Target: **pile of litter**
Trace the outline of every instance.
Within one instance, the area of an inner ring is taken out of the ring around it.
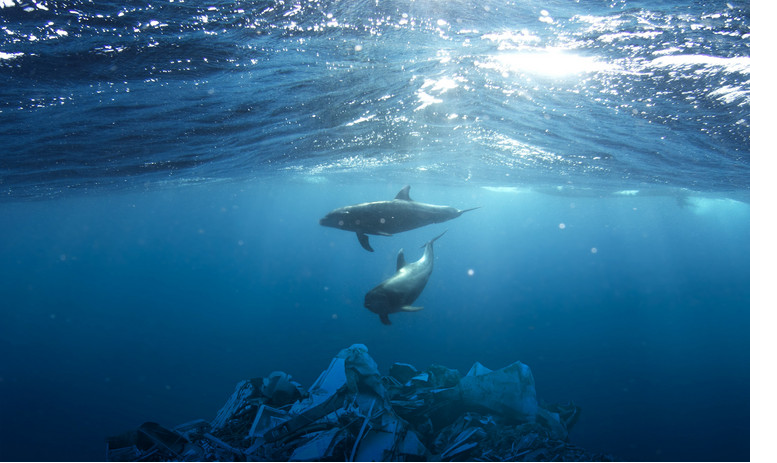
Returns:
[[[579,409],[573,404],[540,404],[536,397],[534,379],[529,367],[518,362],[493,372],[477,362],[464,377],[458,371],[434,364],[422,373],[409,364],[395,363],[383,377],[364,345],[356,344],[341,351],[307,391],[286,373],[274,372],[267,377],[241,381],[213,421],[199,420],[168,429],[149,421],[135,430],[107,439],[107,461],[463,461],[613,461],[609,455],[593,454],[568,443],[568,432],[579,416]]]

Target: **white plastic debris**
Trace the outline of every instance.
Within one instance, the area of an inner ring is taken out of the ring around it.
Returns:
[[[388,376],[382,376],[364,344],[355,344],[340,351],[307,391],[283,372],[272,372],[268,377],[241,381],[211,424],[200,419],[169,430],[155,423],[145,423],[136,430],[107,439],[107,460],[112,461],[225,461],[401,461],[418,460],[459,461],[463,460],[510,461],[560,460],[567,461],[612,461],[610,456],[589,453],[568,443],[568,430],[577,420],[580,409],[571,403],[540,405],[536,397],[534,379],[528,366],[518,362],[497,370],[491,370],[476,362],[466,376],[444,366],[432,365],[424,372],[408,364],[394,363]]]

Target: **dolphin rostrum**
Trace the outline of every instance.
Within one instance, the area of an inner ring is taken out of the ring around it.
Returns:
[[[444,222],[460,216],[463,213],[477,208],[459,210],[453,207],[429,204],[413,201],[409,195],[410,186],[405,186],[392,201],[378,201],[347,206],[333,210],[320,220],[320,225],[356,232],[359,242],[363,248],[371,252],[375,251],[370,245],[368,235],[392,236],[392,234],[410,230],[431,224]]]
[[[366,294],[364,306],[371,311],[379,315],[382,323],[390,326],[389,314],[400,312],[411,312],[423,309],[423,307],[414,307],[410,305],[417,299],[427,283],[433,269],[434,253],[432,244],[446,232],[444,232],[425,244],[424,254],[419,260],[408,264],[405,261],[403,250],[399,251],[397,258],[397,270],[395,274],[381,283]]]

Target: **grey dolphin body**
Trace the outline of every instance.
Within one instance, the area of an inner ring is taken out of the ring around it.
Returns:
[[[357,204],[336,209],[330,212],[320,220],[320,225],[356,232],[359,242],[363,248],[370,252],[374,251],[370,245],[368,235],[392,236],[392,234],[410,230],[431,224],[444,222],[460,216],[463,213],[477,208],[459,210],[453,207],[429,204],[413,201],[409,196],[410,186],[405,186],[392,201],[381,201]]]
[[[410,306],[418,297],[427,283],[433,269],[434,254],[433,247],[433,242],[442,236],[444,232],[425,244],[424,254],[419,260],[408,264],[405,261],[403,250],[399,251],[397,259],[397,270],[395,274],[381,283],[366,294],[364,306],[371,311],[379,315],[383,324],[390,325],[389,314],[400,312],[411,312],[423,309],[423,307],[416,307]]]

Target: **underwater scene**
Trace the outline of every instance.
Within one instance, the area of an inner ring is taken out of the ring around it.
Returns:
[[[750,273],[750,3],[728,1],[442,1],[436,0],[304,1],[70,1],[0,0],[0,447],[1,461],[379,461],[751,461]]]

